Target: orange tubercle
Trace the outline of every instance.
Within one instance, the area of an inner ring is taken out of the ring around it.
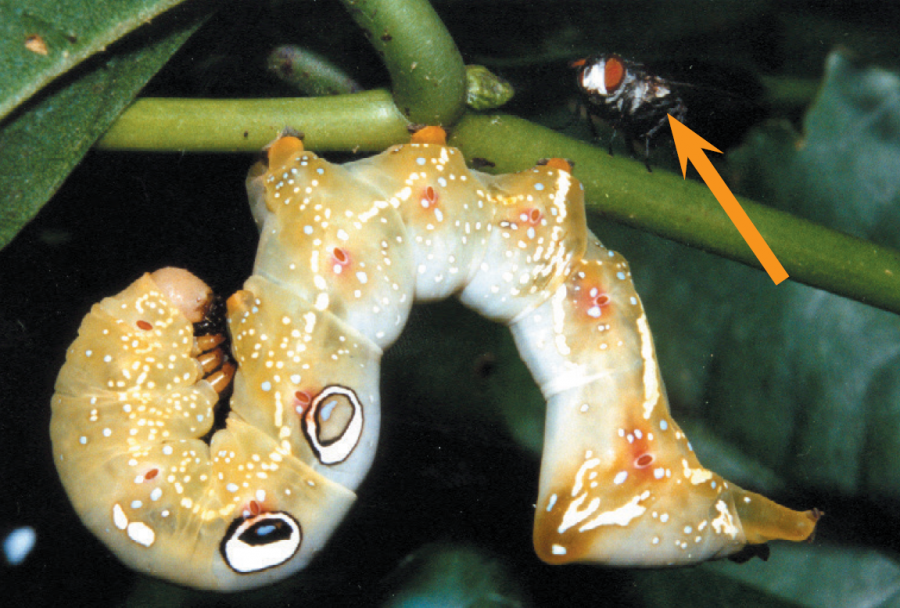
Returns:
[[[560,158],[551,158],[547,160],[546,165],[548,167],[564,171],[571,174],[572,172],[572,165],[568,160]]]
[[[283,165],[295,154],[304,150],[303,142],[298,138],[293,136],[286,136],[278,139],[268,148],[267,155],[270,169],[274,167],[279,167]]]
[[[444,146],[446,145],[446,132],[442,127],[436,126],[427,126],[411,134],[411,143],[424,144],[432,144]]]

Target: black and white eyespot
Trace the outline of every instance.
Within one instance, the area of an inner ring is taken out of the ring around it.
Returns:
[[[363,427],[363,408],[355,392],[348,388],[336,385],[332,385],[324,388],[313,400],[303,419],[303,431],[318,460],[327,465],[343,462],[353,451],[357,445],[361,436]]]
[[[254,573],[281,565],[293,557],[301,546],[303,534],[300,524],[289,514],[282,512],[270,512],[247,518],[236,518],[229,527],[220,546],[220,550],[225,561],[231,569],[240,574]]]

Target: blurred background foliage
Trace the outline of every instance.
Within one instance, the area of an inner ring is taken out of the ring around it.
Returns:
[[[530,542],[544,406],[505,329],[482,320],[454,302],[420,306],[384,364],[384,422],[378,458],[353,511],[318,560],[297,577],[257,592],[224,597],[187,591],[129,571],[81,526],[66,499],[52,465],[47,430],[52,382],[89,304],[120,289],[144,271],[171,264],[190,268],[224,294],[237,290],[252,268],[256,237],[242,188],[249,155],[113,153],[89,151],[46,208],[0,254],[0,405],[0,487],[4,487],[0,535],[24,524],[37,529],[37,546],[21,566],[2,565],[3,587],[15,602],[55,606],[62,599],[84,605],[559,606],[900,606],[897,540],[900,527],[900,323],[894,315],[788,281],[775,289],[765,273],[593,217],[590,225],[602,240],[628,257],[651,322],[675,418],[681,421],[705,465],[795,508],[818,507],[826,512],[813,544],[774,544],[769,562],[707,564],[690,569],[639,571],[585,566],[547,567],[534,558]],[[610,2],[581,0],[446,0],[433,2],[468,63],[484,65],[513,84],[517,94],[503,110],[589,140],[568,61],[611,50],[749,98],[763,110],[717,165],[735,192],[886,246],[900,248],[900,83],[898,79],[900,7],[888,3],[708,0]],[[210,6],[193,0],[174,10],[195,12],[157,39],[141,28],[94,59],[107,78],[128,53],[150,53],[161,70],[140,95],[225,98],[294,96],[297,92],[265,69],[268,55],[281,44],[300,45],[326,58],[364,89],[390,86],[380,59],[337,1],[270,0],[256,3],[224,2],[177,53],[171,37],[202,22]],[[101,132],[80,136],[37,122],[34,130],[0,149],[3,171],[39,177],[78,140],[83,147]],[[652,154],[655,171],[679,171],[673,147],[662,146]],[[142,87],[136,78],[130,87],[92,89],[124,105]],[[54,89],[17,112],[37,112],[53,95]],[[16,112],[0,124],[0,138],[9,137]],[[710,94],[705,103],[727,105],[734,97]],[[1,0],[3,14],[21,10],[17,3]]]

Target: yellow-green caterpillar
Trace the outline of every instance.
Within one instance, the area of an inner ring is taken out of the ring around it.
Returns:
[[[203,377],[217,354],[193,335],[192,325],[210,298],[206,286],[188,272],[169,269],[140,278],[125,291],[96,305],[85,319],[57,381],[51,428],[55,461],[68,494],[84,523],[131,567],[186,585],[223,591],[253,588],[285,577],[306,566],[342,520],[374,458],[379,428],[379,364],[382,351],[399,336],[413,302],[455,296],[481,314],[510,325],[520,352],[549,402],[533,543],[540,558],[550,563],[584,562],[647,566],[697,563],[773,539],[804,540],[813,533],[817,511],[796,512],[741,489],[702,467],[670,413],[648,324],[625,259],[602,246],[586,227],[582,188],[566,162],[555,159],[521,173],[491,176],[467,169],[460,151],[444,144],[442,131],[430,128],[372,158],[336,166],[307,151],[296,137],[280,137],[248,177],[251,205],[262,234],[253,275],[228,301],[228,324],[237,368],[227,424],[206,442],[219,392],[231,374],[226,370]]]

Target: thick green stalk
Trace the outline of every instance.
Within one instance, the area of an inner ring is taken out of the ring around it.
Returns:
[[[443,23],[427,0],[342,0],[353,18],[362,28],[371,44],[383,59],[391,77],[394,100],[400,110],[413,124],[452,125],[465,111],[466,89],[466,74],[463,62],[455,43]]]
[[[520,170],[530,166],[540,157],[564,157],[575,162],[575,175],[585,184],[588,209],[607,218],[759,268],[760,264],[709,190],[701,183],[664,171],[648,174],[642,164],[627,159],[611,157],[604,151],[516,117],[504,115],[479,116],[470,114],[457,124],[450,142],[462,150],[467,158],[482,157],[494,163],[496,172]],[[823,289],[887,310],[900,313],[900,252],[840,233],[745,199],[740,199],[741,205],[790,275],[790,279]]]
[[[511,115],[467,115],[453,129],[450,143],[461,148],[467,158],[481,157],[494,163],[496,172],[516,171],[532,166],[539,157],[563,157],[575,161],[575,174],[585,185],[588,208],[604,217],[759,268],[757,260],[708,189],[702,184],[662,170],[649,174],[642,164],[622,157],[611,157],[604,151]],[[386,91],[372,91],[355,95],[320,98],[218,101],[175,99],[143,99],[127,110],[99,144],[101,148],[166,151],[257,151],[287,125],[306,133],[308,148],[317,151],[378,151],[408,138],[405,122]],[[900,314],[900,253],[837,232],[741,198],[741,204],[794,281],[800,282]]]
[[[215,152],[257,152],[287,127],[303,132],[308,148],[318,151],[380,151],[392,144],[408,139],[407,121],[397,110],[389,92],[382,89],[357,94],[327,97],[230,100],[210,100],[155,98],[142,98],[127,109],[95,146],[100,149],[120,150]]]

